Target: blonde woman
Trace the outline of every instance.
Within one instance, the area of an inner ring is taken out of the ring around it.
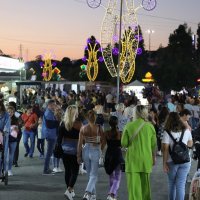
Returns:
[[[91,110],[91,111],[88,112],[87,116],[88,124],[82,127],[80,133],[79,141],[78,146],[78,150],[77,155],[78,163],[82,163],[82,157],[85,164],[87,173],[89,177],[89,180],[83,198],[83,200],[96,200],[96,189],[95,189],[97,181],[98,175],[99,158],[100,158],[101,151],[104,147],[106,142],[104,134],[102,129],[100,125],[95,124],[96,118],[95,112]],[[83,144],[84,146],[82,151],[82,148]]]
[[[64,194],[69,200],[73,200],[74,195],[75,197],[74,189],[73,189],[76,182],[79,170],[79,165],[77,161],[77,147],[79,136],[79,132],[82,125],[81,121],[79,120],[78,119],[78,107],[75,105],[70,105],[66,110],[63,121],[60,126],[59,128],[58,135],[58,139],[57,143],[62,145],[63,153],[63,162],[65,170],[65,181],[67,189],[65,193]]]
[[[148,110],[145,106],[141,105],[137,105],[134,110],[134,121],[127,123],[124,129],[122,136],[121,143],[122,147],[128,148],[125,159],[125,169],[127,180],[128,192],[129,200],[151,200],[150,178],[150,174],[152,170],[152,167],[155,163],[156,138],[156,133],[154,128],[152,124],[147,120],[148,116]]]

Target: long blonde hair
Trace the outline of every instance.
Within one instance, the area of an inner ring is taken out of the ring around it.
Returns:
[[[146,121],[148,121],[148,110],[145,106],[141,105],[138,105],[134,107],[133,114],[133,121],[139,118],[141,118]]]
[[[64,120],[65,127],[67,131],[70,131],[71,130],[76,119],[78,115],[78,107],[75,105],[71,105],[69,106],[68,106],[65,112],[63,122]]]

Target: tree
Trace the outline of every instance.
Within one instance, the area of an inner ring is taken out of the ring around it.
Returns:
[[[193,60],[192,47],[192,42],[191,29],[187,27],[187,23],[182,25],[178,25],[180,26],[169,36],[169,42],[168,47],[164,48],[160,48],[158,51],[158,66],[159,66],[154,76],[158,84],[163,90],[168,91],[172,89],[175,90],[179,90],[183,87],[191,87],[195,85],[195,76],[196,76],[195,72],[196,72]]]

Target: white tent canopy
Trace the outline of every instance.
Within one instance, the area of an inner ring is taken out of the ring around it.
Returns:
[[[130,86],[143,86],[144,87],[146,85],[141,82],[137,80],[136,80],[132,82],[127,85],[126,85],[123,87]]]

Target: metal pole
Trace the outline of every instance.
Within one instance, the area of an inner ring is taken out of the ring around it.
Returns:
[[[121,0],[120,9],[120,19],[119,34],[119,50],[118,59],[117,74],[117,105],[119,102],[119,93],[120,91],[119,92],[120,88],[120,62],[121,46],[121,36],[122,32],[121,34],[122,30],[122,16],[123,4],[123,0]]]
[[[150,53],[151,45],[151,29],[149,33],[148,32],[149,36],[149,51]]]

